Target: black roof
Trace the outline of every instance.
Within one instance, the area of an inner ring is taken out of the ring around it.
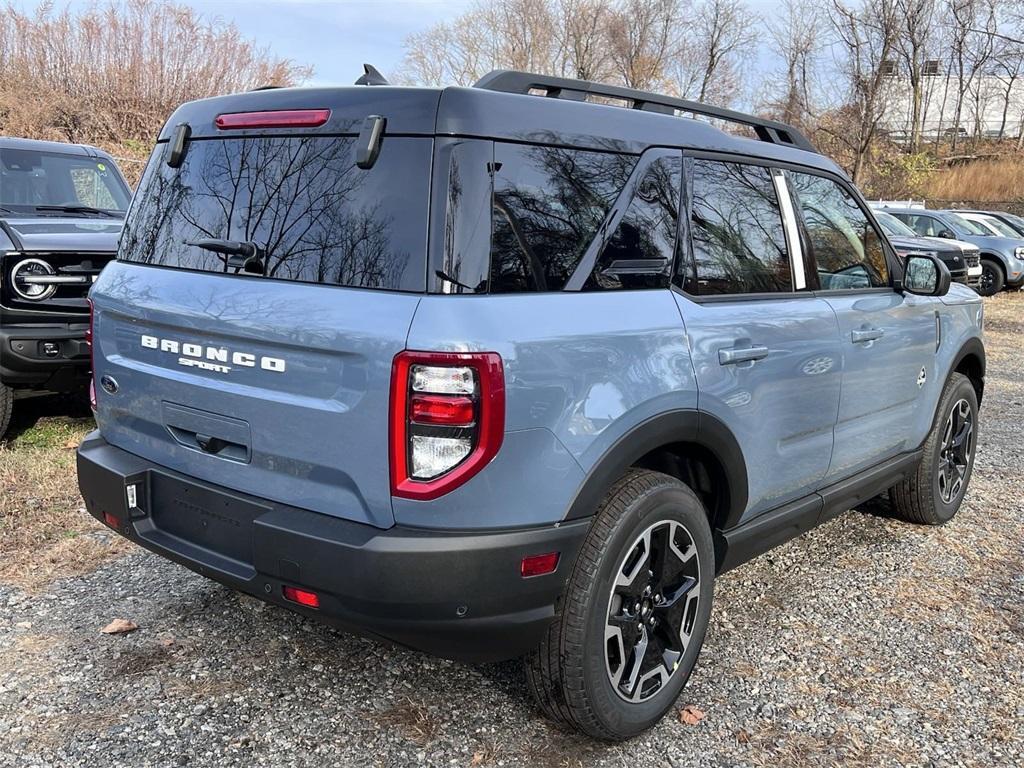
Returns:
[[[189,123],[192,138],[228,135],[214,126],[215,116],[225,113],[290,109],[331,109],[331,117],[321,128],[232,130],[229,135],[262,135],[312,132],[337,135],[357,135],[367,115],[380,115],[387,119],[385,135],[469,137],[636,153],[655,145],[726,153],[818,168],[846,176],[834,162],[815,151],[806,138],[790,126],[728,110],[618,87],[528,74],[499,71],[485,77],[476,87],[419,88],[390,86],[360,86],[325,88],[278,88],[211,98],[183,104],[171,115],[160,134],[161,142],[169,139],[176,125]],[[706,121],[684,116],[688,112],[747,125],[761,138],[748,138],[728,133]],[[580,100],[563,84],[572,84],[578,93],[616,98],[629,103],[630,108]],[[547,96],[534,95],[539,83],[548,85]]]
[[[84,156],[109,158],[108,153],[89,145],[11,137],[0,136],[0,149],[12,149],[82,155]]]

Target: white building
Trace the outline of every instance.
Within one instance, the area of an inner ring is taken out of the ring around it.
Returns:
[[[960,78],[944,73],[944,65],[937,61],[928,61],[924,70],[922,101],[922,136],[926,139],[941,135],[950,137],[957,129],[961,136],[981,136],[987,138],[1019,138],[1024,130],[1024,75],[1012,80],[1005,75],[987,74],[977,76],[965,84],[961,113],[958,121],[956,114]],[[885,62],[892,74],[887,78],[888,86],[886,96],[888,105],[880,127],[897,140],[909,138],[911,132],[913,108],[912,90],[909,78],[899,72],[892,62]]]

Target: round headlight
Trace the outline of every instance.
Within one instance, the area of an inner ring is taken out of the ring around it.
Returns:
[[[53,267],[45,261],[35,258],[30,258],[17,263],[11,271],[11,281],[12,287],[16,294],[22,298],[31,301],[42,301],[49,298],[55,293],[57,288],[56,284],[36,282],[37,278],[52,277],[55,273]]]

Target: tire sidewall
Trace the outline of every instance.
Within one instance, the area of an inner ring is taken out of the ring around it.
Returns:
[[[586,609],[583,655],[584,683],[595,714],[607,729],[621,738],[637,735],[659,720],[674,703],[693,670],[702,647],[711,612],[714,575],[714,547],[704,508],[690,490],[680,485],[667,483],[632,503],[609,539],[597,575],[597,588],[591,590]],[[700,569],[699,604],[690,644],[680,661],[680,667],[664,688],[647,701],[636,703],[627,702],[616,693],[606,672],[604,636],[609,600],[617,569],[626,552],[645,529],[662,520],[676,520],[684,525],[695,542]]]
[[[935,432],[935,439],[931,449],[930,461],[932,470],[929,478],[933,507],[936,516],[942,523],[951,520],[959,509],[966,495],[972,475],[977,451],[979,432],[978,405],[976,392],[968,379],[961,376],[955,376],[942,399],[939,412],[933,428]],[[948,504],[943,501],[938,484],[942,435],[952,407],[962,399],[966,400],[970,407],[974,428],[972,449],[961,491]]]
[[[993,273],[993,281],[991,290],[979,290],[978,293],[984,296],[990,296],[998,294],[1002,290],[1005,285],[1005,279],[1001,268],[997,262],[992,259],[987,258],[983,258],[981,262],[983,270],[989,271]]]

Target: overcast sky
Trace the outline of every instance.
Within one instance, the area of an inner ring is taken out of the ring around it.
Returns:
[[[440,21],[452,19],[472,5],[471,0],[177,0],[195,8],[206,18],[218,17],[234,23],[244,35],[270,47],[275,54],[316,68],[311,85],[349,85],[361,74],[363,62],[369,62],[386,74],[394,70],[401,60],[403,42],[408,35],[423,30]],[[747,6],[763,14],[775,5],[775,0],[747,0]],[[40,5],[40,0],[14,0],[15,7],[30,10]],[[769,66],[771,58],[763,46],[755,66]],[[72,7],[86,7],[90,0],[69,0]],[[64,0],[57,0],[58,8],[64,4]]]

